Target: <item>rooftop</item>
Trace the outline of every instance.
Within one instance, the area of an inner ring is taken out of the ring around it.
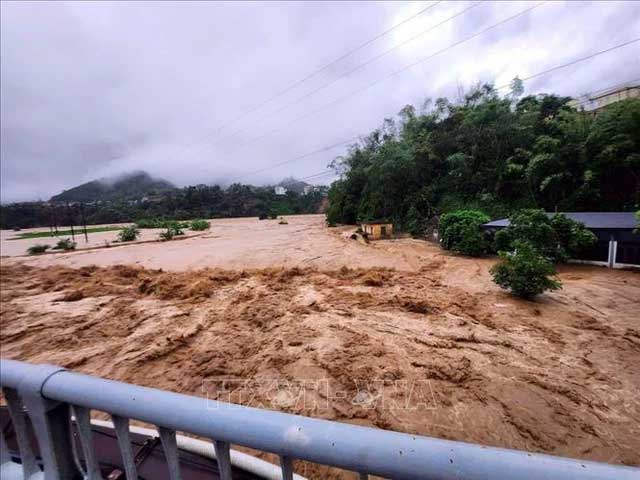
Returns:
[[[634,212],[556,212],[563,215],[573,220],[583,223],[587,228],[598,229],[635,229],[638,225]],[[498,228],[510,226],[510,222],[507,218],[491,221],[484,224],[483,227],[496,227]],[[556,214],[554,211],[545,213],[550,217]]]

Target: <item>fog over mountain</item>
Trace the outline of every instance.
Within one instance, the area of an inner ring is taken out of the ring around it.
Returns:
[[[367,133],[408,103],[420,106],[427,97],[454,97],[480,80],[503,85],[517,75],[524,77],[637,37],[640,31],[640,2],[549,2],[353,96],[337,101],[346,95],[526,9],[537,2],[409,2],[80,2],[1,2],[1,197],[2,202],[43,199],[92,179],[140,170],[180,186],[198,183],[275,183],[289,175],[301,179],[324,171],[331,160],[346,150],[342,145],[287,163],[282,162]],[[622,81],[640,78],[640,59],[636,43],[525,83],[525,94],[546,91],[571,96],[604,88]],[[271,101],[263,102],[306,76],[432,4],[432,8]],[[393,51],[314,93],[317,89],[384,52],[401,44]],[[329,182],[331,175],[315,177],[309,183]],[[242,113],[263,105],[239,119]]]

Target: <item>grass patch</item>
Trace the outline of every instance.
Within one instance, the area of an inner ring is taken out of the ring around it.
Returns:
[[[7,240],[15,240],[39,238],[43,238],[61,236],[70,236],[72,232],[69,230],[58,230],[57,235],[49,231],[33,232],[27,232],[19,234],[16,236]],[[117,226],[106,226],[104,227],[99,227],[87,228],[87,233],[93,233],[122,230],[125,227]],[[85,231],[81,228],[77,228],[73,230],[75,235],[83,235]]]

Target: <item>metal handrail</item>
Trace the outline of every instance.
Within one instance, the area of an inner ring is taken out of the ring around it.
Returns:
[[[219,453],[218,460],[224,462],[230,443],[280,455],[284,479],[292,477],[291,461],[298,459],[359,472],[364,479],[369,474],[392,478],[452,479],[477,480],[515,478],[519,480],[585,479],[640,480],[639,468],[613,465],[412,435],[248,407],[118,382],[64,370],[58,367],[31,364],[9,360],[0,360],[0,382],[8,400],[18,393],[33,423],[43,459],[46,480],[71,478],[74,472],[70,455],[71,447],[48,445],[48,441],[63,442],[69,437],[64,425],[72,408],[81,412],[85,428],[78,428],[81,437],[86,435],[87,412],[93,409],[109,413],[113,418],[128,478],[135,478],[135,470],[126,465],[128,453],[128,418],[157,425],[165,452],[170,462],[171,478],[180,478],[175,436],[176,430],[212,439]],[[86,478],[96,478],[95,468],[87,466]],[[231,478],[228,464],[219,469]],[[89,438],[82,438],[83,449],[91,443]]]

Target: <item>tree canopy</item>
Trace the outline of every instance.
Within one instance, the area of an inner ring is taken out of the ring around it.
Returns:
[[[594,115],[578,111],[568,105],[570,98],[547,94],[519,97],[520,89],[501,97],[491,85],[481,85],[468,92],[458,104],[441,97],[420,112],[410,104],[403,108],[396,119],[386,119],[381,127],[351,146],[347,154],[335,160],[332,166],[342,177],[330,187],[328,218],[329,223],[355,223],[372,219],[387,218],[400,228],[410,232],[435,214],[461,209],[479,209],[492,216],[504,216],[523,208],[541,208],[547,211],[607,211],[636,210],[640,204],[640,99],[623,100]]]

